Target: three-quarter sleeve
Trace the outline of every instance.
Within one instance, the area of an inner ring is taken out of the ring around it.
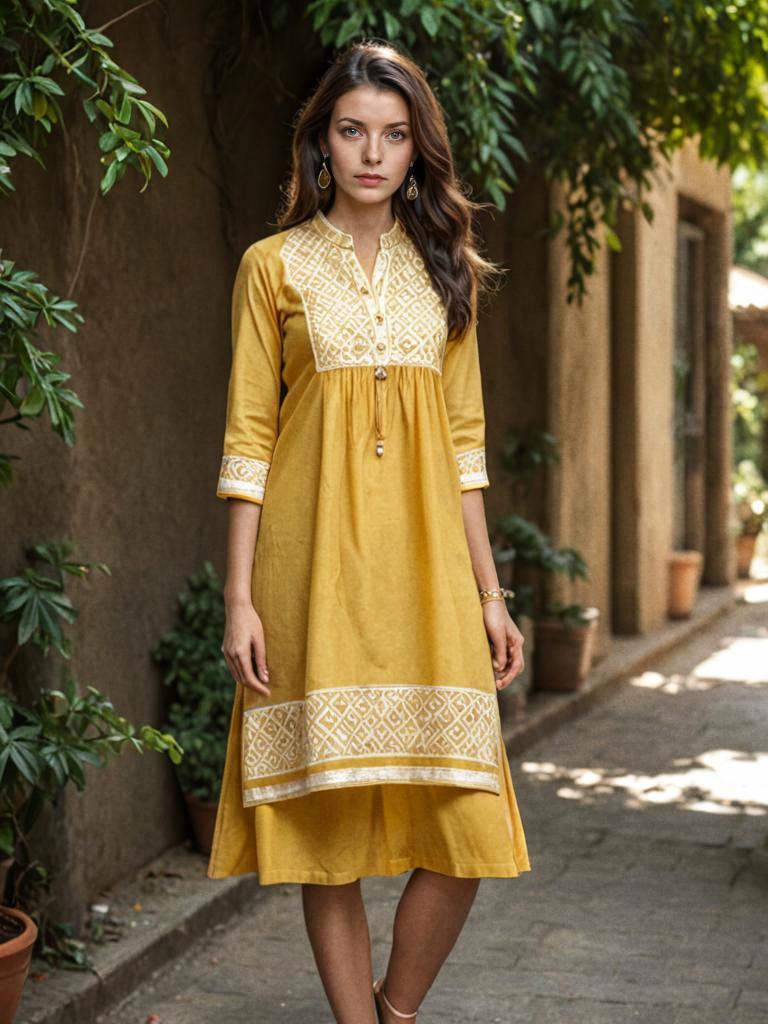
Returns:
[[[264,251],[255,242],[242,256],[233,285],[231,313],[232,356],[227,398],[225,435],[216,495],[225,499],[235,497],[262,504],[278,430],[282,359],[282,340],[274,284],[270,277]]]
[[[461,491],[488,487],[490,483],[487,473],[485,445],[485,420],[477,332],[477,320],[473,321],[462,337],[446,342],[442,373],[443,391],[450,425],[455,457],[457,461]]]

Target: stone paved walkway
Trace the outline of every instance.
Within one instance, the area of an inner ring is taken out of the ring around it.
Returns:
[[[512,880],[484,880],[462,935],[422,1007],[418,1024],[766,1024],[768,1015],[768,603],[741,605],[707,633],[659,661],[652,670],[626,681],[612,697],[510,762],[528,840],[532,871]],[[238,917],[144,987],[101,1024],[333,1024],[302,925],[299,886],[273,886]],[[384,971],[393,911],[407,876],[364,880],[377,972]]]

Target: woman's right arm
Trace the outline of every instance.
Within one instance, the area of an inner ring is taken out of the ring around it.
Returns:
[[[229,518],[226,578],[224,588],[226,618],[225,633],[222,648],[228,667],[235,681],[259,693],[270,695],[268,672],[263,625],[253,605],[251,592],[252,570],[262,507],[260,503],[236,498],[228,498]],[[253,659],[257,664],[254,672]]]
[[[263,624],[252,603],[251,587],[255,549],[267,481],[278,433],[282,361],[282,337],[276,296],[280,289],[280,263],[272,260],[267,246],[257,241],[242,256],[234,282],[232,296],[232,357],[227,398],[226,425],[217,496],[228,501],[229,513],[226,578],[224,588],[226,623],[222,650],[234,680],[258,693],[270,695]]]

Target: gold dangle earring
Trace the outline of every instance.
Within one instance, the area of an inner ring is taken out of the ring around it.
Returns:
[[[317,183],[320,189],[324,190],[328,188],[331,182],[331,176],[326,165],[326,155],[323,155],[323,163],[320,171],[317,177]]]
[[[419,196],[419,192],[416,180],[411,169],[409,181],[409,183],[406,192],[406,196],[408,200],[413,201]],[[410,165],[411,168],[413,167],[413,160]]]

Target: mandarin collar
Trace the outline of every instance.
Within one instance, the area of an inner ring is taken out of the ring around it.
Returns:
[[[328,240],[344,248],[354,249],[353,236],[334,225],[330,222],[322,211],[318,209],[312,219],[312,223],[316,230]],[[407,233],[399,219],[396,216],[394,226],[379,236],[379,245],[384,249],[391,248],[403,240]]]

